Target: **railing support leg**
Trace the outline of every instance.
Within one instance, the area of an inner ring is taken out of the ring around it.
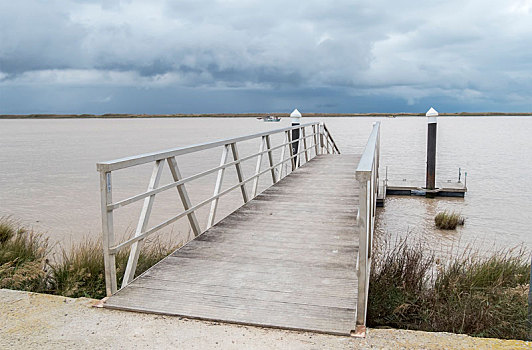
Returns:
[[[218,197],[211,202],[211,206],[207,223],[206,229],[211,228],[214,223],[217,208],[219,201]],[[221,190],[221,186],[222,186],[225,168],[221,168],[223,169],[218,170],[217,179],[215,185],[213,196],[215,196],[219,194]],[[220,162],[220,166],[226,164],[229,151],[230,145],[225,145],[222,154]]]
[[[185,186],[186,185],[182,184],[176,187],[182,203],[185,210],[191,209],[192,205]],[[171,157],[167,159],[174,181],[179,181],[182,177],[177,164],[175,157]],[[191,227],[195,237],[201,234],[201,229],[198,221],[194,212],[192,212],[187,215]]]
[[[275,173],[275,169],[272,167],[274,166],[273,155],[271,149],[271,143],[270,136],[268,135],[266,136],[265,137],[266,145],[268,153],[267,152],[268,156],[269,165],[271,169],[271,173],[272,179],[273,184],[275,184],[277,182],[277,178]]]
[[[278,170],[278,174],[279,174],[278,178],[279,180],[283,178],[282,174],[283,172],[283,168],[285,164],[284,159],[285,161],[286,147],[288,146],[283,146],[281,150],[281,153],[279,162],[280,162]],[[288,132],[285,132],[284,140],[283,143],[289,143],[289,139]]]
[[[253,181],[252,192],[252,198],[256,197],[258,190],[259,178],[258,174],[260,173],[263,156],[263,154],[265,146],[266,140],[264,136],[263,136],[261,140],[261,142],[259,150],[259,154],[257,158],[257,161],[255,175],[256,176]]]
[[[287,132],[289,143],[289,153],[291,161],[292,166],[292,170],[293,172],[296,168],[296,162],[294,156],[294,143],[292,143],[293,140],[290,132]]]
[[[306,135],[305,128],[306,127],[302,127],[301,130],[302,137],[303,141],[304,152],[305,158],[305,163],[308,163],[309,159]]]
[[[122,283],[122,288],[124,287],[132,281],[134,277],[141,249],[145,240],[140,240],[140,241],[133,243],[131,248]],[[146,230],[153,205],[155,197],[155,195],[151,195],[150,197],[145,198],[135,233],[135,237],[139,235]],[[155,164],[150,180],[147,191],[153,190],[158,186],[164,166],[164,161],[158,159]]]
[[[318,137],[318,132],[315,124],[312,125],[313,136],[315,151],[315,155],[317,155],[319,154]]]
[[[357,273],[358,279],[358,291],[357,314],[357,325],[366,325],[367,301],[367,294],[369,286],[369,276],[370,262],[368,256],[368,237],[369,222],[368,213],[368,180],[363,180],[359,182],[360,189],[359,200],[359,216],[358,214],[359,240],[358,269]]]
[[[241,164],[240,162],[239,162],[235,164],[237,175],[239,182],[243,182],[244,180],[244,176]],[[234,161],[239,161],[239,157],[237,148],[236,143],[230,143],[231,147]],[[248,203],[249,199],[245,185],[245,184],[240,185],[244,203]]]
[[[101,209],[102,219],[102,233],[105,274],[106,288],[106,295],[110,296],[117,291],[116,266],[115,259],[115,254],[109,253],[109,248],[115,244],[113,222],[113,211],[106,208],[112,203],[112,189],[111,172],[100,172]]]
[[[324,125],[325,124],[321,123],[319,125],[320,146],[320,154],[323,154],[324,152]]]

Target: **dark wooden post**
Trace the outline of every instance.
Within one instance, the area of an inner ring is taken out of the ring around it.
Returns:
[[[430,191],[436,188],[435,184],[436,154],[437,125],[437,120],[438,112],[431,107],[430,110],[425,114],[428,118],[428,125],[427,148],[427,160],[426,183],[426,189]],[[433,193],[427,191],[427,197],[432,197]]]
[[[292,130],[292,141],[294,141],[291,146],[292,150],[292,154],[295,155],[294,161],[295,167],[299,167],[297,152],[298,154],[299,146],[300,128]],[[294,110],[290,115],[292,124],[290,125],[295,126],[299,126],[300,124],[300,120],[302,116],[298,109],[294,109]]]

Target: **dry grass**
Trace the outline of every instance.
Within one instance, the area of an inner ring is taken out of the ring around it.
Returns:
[[[100,241],[85,240],[85,242],[74,246],[67,250],[62,248],[62,258],[51,267],[50,287],[50,291],[54,294],[62,295],[70,297],[87,297],[99,299],[105,297],[105,285],[103,251],[102,246]],[[135,276],[139,275],[175,250],[176,246],[165,246],[158,242],[154,242],[144,246],[140,253]],[[129,250],[122,250],[117,254],[116,259],[118,286],[122,281],[129,254]]]
[[[527,253],[523,250],[510,250],[488,256],[482,256],[470,250],[462,255],[449,258],[448,262],[443,264],[434,258],[434,254],[428,247],[421,244],[410,244],[403,240],[396,247],[377,253],[373,262],[370,285],[368,312],[368,326],[373,327],[386,326],[400,328],[429,331],[460,333],[476,336],[526,340],[528,335],[527,306],[530,266]]]
[[[464,225],[465,221],[465,218],[459,214],[454,212],[450,212],[446,211],[438,213],[435,217],[435,223],[437,228],[447,230],[454,230],[459,225]]]
[[[20,289],[27,290],[42,291],[45,286],[45,258],[48,252],[48,245],[46,240],[40,235],[23,227],[17,222],[8,217],[2,217],[0,220],[0,288]]]
[[[105,292],[104,263],[101,242],[88,239],[83,243],[73,246],[68,249],[61,248],[60,258],[50,262],[47,258],[49,252],[47,240],[40,235],[23,227],[9,218],[0,218],[0,288],[5,288],[55,294],[71,297],[77,297],[104,298]],[[174,245],[164,245],[157,241],[145,245],[140,254],[135,275],[140,274],[169,254],[178,247]],[[125,250],[120,252],[116,257],[117,273],[120,284],[126,266],[129,252]]]

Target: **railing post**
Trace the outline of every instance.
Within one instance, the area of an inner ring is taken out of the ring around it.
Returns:
[[[258,190],[259,178],[258,174],[259,175],[261,167],[266,140],[265,136],[264,135],[261,139],[261,144],[259,149],[259,153],[257,159],[256,169],[255,174],[256,177],[254,178],[252,190],[252,198],[256,197]]]
[[[275,173],[275,169],[272,167],[274,166],[273,155],[271,149],[271,144],[270,135],[266,135],[268,136],[265,136],[266,145],[268,153],[269,168],[270,167],[271,169],[271,171],[272,181],[274,185],[277,181],[277,178]]]
[[[301,157],[300,152],[301,154],[301,149],[303,146],[302,137],[301,128],[297,128],[298,139],[297,140],[295,144],[296,145],[295,150],[295,160],[296,168],[299,168],[301,165]]]
[[[369,250],[368,241],[369,237],[368,232],[368,218],[369,214],[368,197],[368,182],[364,173],[362,177],[357,176],[359,183],[359,213],[358,217],[359,237],[359,244],[358,269],[357,273],[358,279],[358,292],[357,313],[357,317],[356,321],[357,325],[366,325],[367,301],[367,291],[369,284],[369,269],[368,248]]]
[[[312,126],[314,145],[315,149],[315,153],[316,157],[319,153],[318,138],[318,132],[319,124],[313,124]]]
[[[231,147],[234,161],[238,161],[235,165],[238,179],[240,183],[244,181],[244,176],[237,148],[236,143],[230,143]],[[246,184],[242,184],[241,186],[241,190],[243,198],[244,203],[248,203],[249,199],[245,185]]]
[[[122,288],[129,284],[134,277],[140,253],[144,240],[141,240],[132,244],[122,283]],[[155,197],[155,195],[151,195],[150,197],[145,198],[135,233],[135,237],[139,236],[146,230],[149,220]],[[147,191],[153,190],[158,186],[164,166],[164,161],[160,160],[157,160],[153,169]]]
[[[211,202],[211,206],[207,223],[207,229],[211,227],[214,223],[217,208],[219,200],[219,196]],[[222,186],[225,169],[226,168],[222,168],[218,170],[217,179],[215,185],[213,196],[215,196],[219,194],[221,190],[221,186]],[[227,160],[228,155],[230,146],[226,144],[223,149],[221,158],[220,162],[220,166],[225,165]]]
[[[110,254],[109,249],[115,244],[113,222],[113,210],[109,210],[108,207],[112,202],[112,187],[111,172],[101,172],[100,174],[101,209],[102,219],[102,236],[105,272],[106,290],[107,297],[113,294],[117,291],[117,288],[115,254]]]
[[[192,206],[188,193],[184,184],[180,184],[177,188],[178,193],[182,202],[184,209],[187,210],[191,208]],[[182,176],[179,170],[175,157],[166,158],[174,181],[178,181],[182,179]],[[201,234],[201,229],[195,214],[195,212],[192,212],[187,215],[191,227],[195,237]]]
[[[292,166],[292,170],[293,172],[296,168],[296,164],[294,156],[294,152],[293,145],[292,140],[293,142],[292,135],[290,132],[287,132],[287,134],[289,141],[289,154],[291,161]]]
[[[289,131],[285,131],[285,135],[283,143],[287,143],[289,144],[284,146],[283,146],[281,150],[280,160],[279,169],[278,171],[279,175],[278,180],[281,180],[283,176],[282,175],[285,157],[286,152],[287,145],[288,147],[290,150],[291,146],[289,143],[290,141]]]
[[[307,145],[307,141],[306,136],[305,127],[302,127],[301,130],[303,141],[304,153],[305,157],[305,161],[307,164],[309,160],[308,151],[309,151]]]
[[[319,130],[320,148],[320,154],[323,154],[324,152],[324,124],[322,121],[319,125]]]

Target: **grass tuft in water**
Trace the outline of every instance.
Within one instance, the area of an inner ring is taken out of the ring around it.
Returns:
[[[464,225],[465,221],[464,217],[457,213],[453,212],[444,211],[439,213],[435,217],[435,223],[437,228],[447,230],[454,230],[459,225]]]

